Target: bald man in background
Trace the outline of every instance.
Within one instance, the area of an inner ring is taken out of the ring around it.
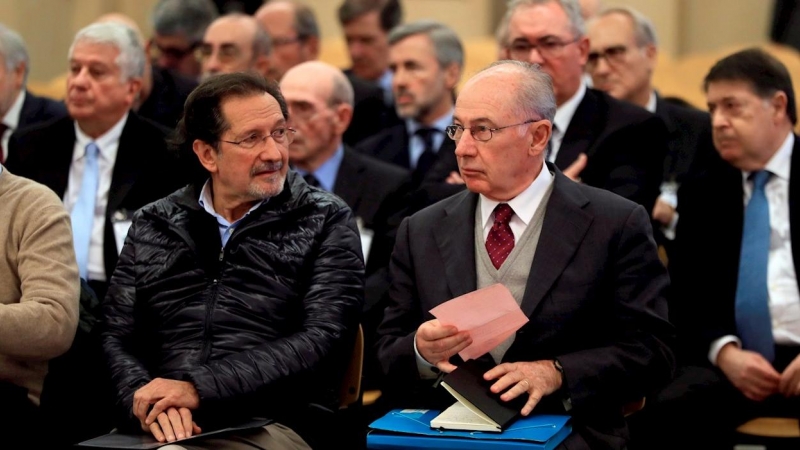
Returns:
[[[199,52],[202,68],[201,78],[205,79],[216,74],[252,71],[270,79],[270,62],[271,42],[268,34],[253,17],[239,13],[233,13],[218,18],[207,27]]]

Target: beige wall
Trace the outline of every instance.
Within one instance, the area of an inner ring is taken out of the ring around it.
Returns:
[[[673,55],[707,51],[734,45],[765,42],[773,2],[761,0],[606,0],[605,5],[627,5],[638,9],[653,19],[659,35],[663,52]],[[64,72],[68,47],[75,32],[103,13],[117,11],[129,14],[140,24],[147,38],[149,34],[148,14],[157,0],[0,0],[0,17],[4,23],[20,32],[28,45],[32,60],[31,80],[46,81]],[[501,0],[403,0],[407,19],[432,18],[449,24],[467,41],[492,34],[503,8]],[[336,19],[337,0],[305,0],[316,10],[323,35],[328,41],[327,50],[337,53],[332,58],[338,61],[344,54],[344,44],[340,41],[341,31]],[[493,55],[480,55],[489,58]]]

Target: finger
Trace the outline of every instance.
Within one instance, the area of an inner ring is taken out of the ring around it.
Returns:
[[[160,426],[167,441],[171,442],[175,441],[175,436],[173,428],[169,418],[166,413],[160,413],[157,417],[157,422]]]
[[[178,411],[181,417],[182,425],[183,429],[186,434],[186,437],[191,437],[193,432],[193,428],[192,413],[188,408],[182,407],[178,409]]]
[[[143,425],[147,414],[148,402],[143,399],[141,395],[137,392],[134,396],[134,400],[133,411],[134,415]]]
[[[484,380],[490,380],[495,379],[512,371],[516,370],[516,365],[508,363],[503,363],[494,367],[488,371],[484,375]]]
[[[159,415],[166,410],[169,405],[168,401],[166,399],[162,399],[155,403],[146,418],[145,423],[149,425],[149,424],[154,422]]]
[[[522,380],[523,376],[518,372],[510,372],[499,378],[491,387],[490,390],[494,393],[498,394],[505,391],[513,386],[517,384]],[[519,395],[519,392],[516,394]]]
[[[521,414],[524,416],[528,416],[532,412],[536,405],[540,402],[542,397],[538,390],[534,390],[529,396],[526,403],[521,410]]]
[[[166,412],[174,432],[176,439],[184,439],[185,435],[182,416],[176,408],[168,408]]]
[[[156,421],[155,423],[153,423],[148,427],[151,433],[159,442],[165,442],[166,438],[159,425]]]
[[[438,369],[442,371],[442,372],[449,373],[456,369],[458,367],[454,365],[445,360],[444,360],[437,362],[435,365]]]
[[[459,330],[453,325],[446,325],[442,324],[436,319],[423,323],[418,330],[418,334],[421,339],[428,341],[433,341],[457,335]]]
[[[193,420],[192,425],[192,430],[194,435],[197,435],[201,433],[202,431],[202,430]]]
[[[501,399],[505,401],[509,401],[525,393],[529,392],[530,388],[530,383],[524,379],[519,382],[513,385],[511,388],[501,395]]]
[[[417,342],[417,346],[418,350],[425,359],[435,363],[441,360],[446,360],[460,351],[469,346],[473,341],[467,332],[462,332],[455,335],[441,339]]]

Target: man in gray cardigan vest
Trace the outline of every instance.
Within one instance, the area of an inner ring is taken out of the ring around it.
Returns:
[[[628,434],[621,407],[669,381],[675,364],[671,348],[674,332],[667,319],[666,290],[669,279],[658,257],[646,209],[615,194],[573,182],[543,158],[551,133],[555,102],[550,78],[535,66],[522,62],[501,60],[467,81],[456,103],[454,124],[446,130],[455,143],[460,173],[470,191],[457,194],[406,219],[399,229],[391,266],[392,280],[391,301],[379,330],[378,356],[392,390],[385,393],[387,407],[443,408],[454,402],[443,389],[434,390],[432,381],[440,371],[449,372],[463,361],[456,354],[472,343],[469,331],[442,324],[429,313],[433,307],[463,294],[497,283],[505,284],[530,320],[513,336],[483,357],[493,367],[483,377],[493,381],[492,389],[504,402],[519,397],[527,401],[520,412],[572,414],[574,433],[561,445],[565,448],[620,449],[627,446]]]

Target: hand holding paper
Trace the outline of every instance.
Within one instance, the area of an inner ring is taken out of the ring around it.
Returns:
[[[430,311],[439,321],[441,325],[453,325],[461,332],[467,331],[472,340],[471,344],[457,353],[466,361],[480,357],[498,345],[524,325],[528,320],[508,289],[500,283],[465,294],[439,305]]]

